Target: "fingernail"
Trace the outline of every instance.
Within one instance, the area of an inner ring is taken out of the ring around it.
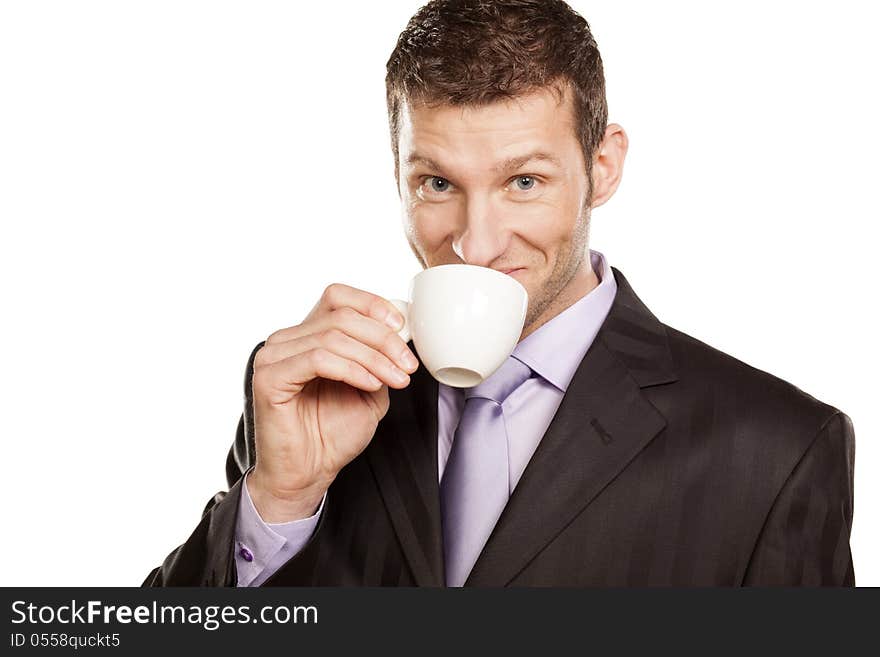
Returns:
[[[398,368],[392,365],[391,371],[393,379],[398,382],[403,383],[407,380],[407,374]]]
[[[400,359],[408,368],[413,369],[418,366],[418,362],[412,354],[408,348],[405,348],[402,353]]]
[[[399,314],[392,311],[389,311],[385,318],[385,322],[388,326],[396,331],[398,331],[402,328],[404,323],[402,318]]]

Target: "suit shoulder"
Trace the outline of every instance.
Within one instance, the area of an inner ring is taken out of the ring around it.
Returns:
[[[792,433],[808,437],[815,434],[829,419],[842,411],[809,394],[788,381],[751,365],[675,328],[664,325],[673,357],[676,363],[680,382],[693,393],[715,404],[722,402],[729,408],[734,407],[738,415],[762,433],[774,430],[779,433]]]

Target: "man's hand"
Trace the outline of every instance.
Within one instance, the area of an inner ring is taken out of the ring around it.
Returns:
[[[311,516],[338,472],[366,447],[389,406],[388,385],[401,389],[409,384],[409,374],[418,368],[418,360],[397,333],[404,323],[401,313],[386,299],[343,284],[331,284],[302,323],[273,333],[255,356],[253,381],[256,463],[246,482],[257,511],[266,522],[285,522]]]

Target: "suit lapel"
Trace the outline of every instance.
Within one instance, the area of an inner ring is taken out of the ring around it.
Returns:
[[[625,466],[666,426],[665,420],[640,389],[677,380],[664,328],[637,296],[619,270],[612,268],[618,288],[611,310],[578,368],[551,423],[533,455],[465,585],[472,586],[498,586],[506,584],[616,477]],[[391,404],[366,452],[399,540],[418,585],[444,586],[444,578],[437,461],[437,383],[421,365],[405,390],[390,389]]]
[[[437,427],[438,384],[422,364],[411,376],[411,384],[403,390],[389,389],[390,406],[367,450],[367,455],[394,528],[406,558],[419,586],[443,586],[445,577],[443,566],[441,516],[439,502]],[[413,342],[409,342],[409,347],[414,350]]]
[[[612,268],[618,288],[613,305],[594,341],[582,360],[551,423],[533,455],[466,582],[466,586],[504,586],[578,514],[586,508],[602,490],[666,425],[665,419],[641,392],[642,387],[675,381],[676,376],[664,328],[637,297],[619,271]]]

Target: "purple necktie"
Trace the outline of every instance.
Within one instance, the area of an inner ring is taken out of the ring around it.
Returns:
[[[502,408],[503,401],[531,375],[531,369],[511,354],[500,368],[478,385],[465,390],[465,406],[455,433],[450,453],[441,481],[441,502],[446,580],[446,586],[462,586],[476,561],[509,498],[509,475],[508,440]]]

